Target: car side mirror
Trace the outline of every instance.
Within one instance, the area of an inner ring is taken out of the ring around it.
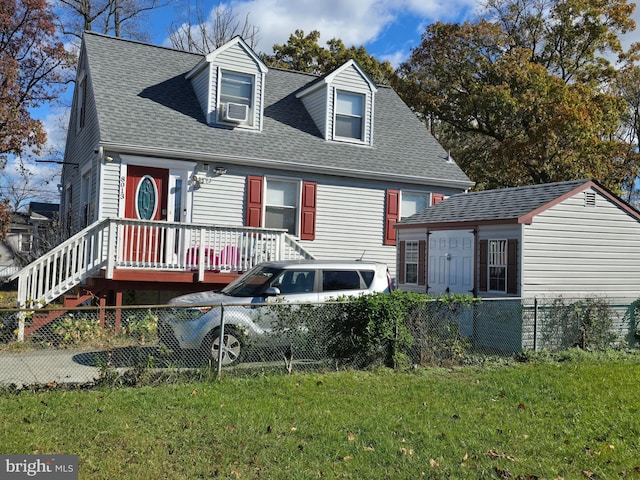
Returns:
[[[264,293],[266,297],[275,296],[279,296],[281,293],[279,288],[275,287],[268,287],[265,291]]]

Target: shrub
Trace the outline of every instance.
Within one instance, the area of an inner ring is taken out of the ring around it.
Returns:
[[[340,363],[359,368],[380,365],[396,368],[406,367],[413,363],[442,363],[444,359],[461,358],[470,344],[460,333],[457,321],[460,309],[471,304],[473,297],[450,295],[436,298],[426,295],[396,290],[390,294],[374,294],[346,300],[343,309],[338,315],[330,316],[328,329],[330,333],[328,342],[329,352]]]
[[[73,313],[69,313],[57,321],[52,329],[52,336],[51,340],[54,345],[59,346],[65,346],[76,345],[83,342],[100,338],[104,336],[105,332],[97,319],[90,319],[82,317],[75,317]]]
[[[430,298],[418,305],[410,312],[406,320],[409,330],[415,339],[415,343],[412,349],[413,362],[420,365],[443,365],[460,363],[464,358],[471,345],[470,341],[462,335],[459,324],[462,313],[480,300],[468,295],[456,295],[451,294]]]
[[[158,316],[149,310],[143,313],[138,312],[127,318],[122,333],[127,336],[131,337],[144,343],[148,341],[153,341],[157,338],[158,324]]]
[[[606,299],[597,297],[581,299],[568,304],[566,300],[561,297],[555,299],[548,311],[546,318],[547,324],[543,336],[547,345],[560,349],[575,347],[583,349],[596,349],[600,350],[612,347],[618,338],[612,330],[614,313]]]

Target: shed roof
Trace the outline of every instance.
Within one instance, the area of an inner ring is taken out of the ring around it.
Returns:
[[[588,179],[577,180],[474,192],[454,195],[433,206],[427,208],[397,223],[397,227],[422,225],[423,224],[433,225],[493,223],[530,223],[534,216],[570,196],[592,187],[603,195],[616,203],[640,220],[640,213],[596,181]]]
[[[468,188],[474,184],[454,162],[447,162],[447,153],[432,136],[416,116],[390,87],[379,87],[375,97],[374,146],[369,147],[325,140],[296,94],[319,78],[313,75],[270,67],[265,79],[264,127],[261,132],[208,125],[187,75],[202,59],[200,55],[89,32],[85,32],[84,40],[90,83],[95,99],[102,146],[115,151],[162,152],[168,155],[183,154],[180,158],[198,154],[215,155],[232,163],[251,165],[262,164],[281,169],[297,171],[314,171],[339,176],[389,178],[413,183]]]

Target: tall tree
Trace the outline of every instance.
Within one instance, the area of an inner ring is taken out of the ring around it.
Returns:
[[[219,47],[234,37],[239,35],[251,48],[255,48],[259,40],[259,29],[249,22],[249,15],[245,16],[243,21],[238,20],[237,15],[228,5],[218,3],[215,9],[210,12],[206,11],[204,6],[196,1],[193,9],[189,0],[186,23],[172,23],[169,32],[169,38],[173,47],[183,50],[205,55]]]
[[[623,188],[627,200],[640,209],[640,190],[638,184],[638,177],[640,173],[640,124],[640,67],[632,64],[619,71],[614,86],[614,92],[620,96],[626,103],[626,108],[623,112],[621,125],[618,134],[618,138],[629,146],[625,155],[621,160],[629,165],[629,173],[624,183]]]
[[[355,59],[375,83],[382,84],[388,84],[394,75],[394,69],[388,61],[380,62],[373,56],[368,54],[364,46],[357,47],[353,46],[347,48],[341,40],[333,38],[327,42],[328,49],[319,45],[320,31],[314,30],[307,35],[301,30],[296,30],[290,37],[286,44],[273,46],[274,55],[263,55],[263,59],[268,66],[276,67],[317,74],[325,74],[351,59]]]
[[[74,61],[73,57],[67,53],[55,34],[54,15],[45,0],[3,0],[0,4],[0,166],[4,166],[8,155],[21,153],[27,147],[37,152],[45,143],[46,135],[41,121],[31,117],[31,109],[56,100],[63,82]]]
[[[62,33],[73,38],[80,39],[84,31],[94,31],[119,37],[124,37],[142,40],[148,40],[148,32],[141,23],[147,13],[152,10],[168,5],[173,0],[58,0],[59,6],[57,10],[59,27]]]
[[[38,153],[46,141],[46,135],[41,121],[32,117],[31,109],[55,100],[58,94],[60,84],[66,77],[67,71],[72,67],[73,57],[67,53],[55,34],[54,16],[46,0],[3,0],[0,4],[0,169],[4,168],[8,158],[20,154],[26,150]],[[0,205],[0,225],[9,219],[10,206],[4,198]],[[0,226],[0,239],[6,230],[4,226]]]
[[[450,149],[461,166],[480,188],[492,188],[588,177],[598,178],[618,192],[628,176],[630,166],[626,160],[629,146],[615,137],[624,107],[620,97],[601,87],[615,78],[615,70],[606,57],[612,53],[624,55],[617,35],[634,27],[630,17],[633,8],[622,0],[489,0],[486,18],[462,24],[436,23],[427,28],[420,44],[398,71],[400,79],[395,85],[407,103],[426,118],[435,118],[448,128],[440,128],[440,140]]]

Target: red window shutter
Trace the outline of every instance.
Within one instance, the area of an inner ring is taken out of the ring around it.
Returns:
[[[479,245],[479,290],[486,292],[488,288],[488,240],[480,240]]]
[[[302,196],[301,223],[300,236],[301,240],[315,240],[316,220],[316,202],[317,182],[302,181]]]
[[[420,239],[419,243],[418,274],[418,285],[426,285],[425,266],[426,242],[426,241]]]
[[[507,241],[507,293],[512,294],[518,294],[517,262],[518,239],[511,239]]]
[[[397,280],[398,284],[405,284],[405,241],[399,241],[399,248],[398,259],[399,257],[398,266],[398,271]]]
[[[444,194],[440,193],[432,193],[431,196],[432,205],[437,205],[435,204],[439,203],[444,200],[445,196]]]
[[[246,212],[245,225],[251,227],[262,227],[263,197],[263,176],[247,176],[246,193]]]
[[[400,190],[387,190],[386,194],[385,213],[385,222],[384,245],[396,245],[396,232],[394,225],[399,219],[399,200]],[[404,258],[402,258],[402,262],[404,262]]]

